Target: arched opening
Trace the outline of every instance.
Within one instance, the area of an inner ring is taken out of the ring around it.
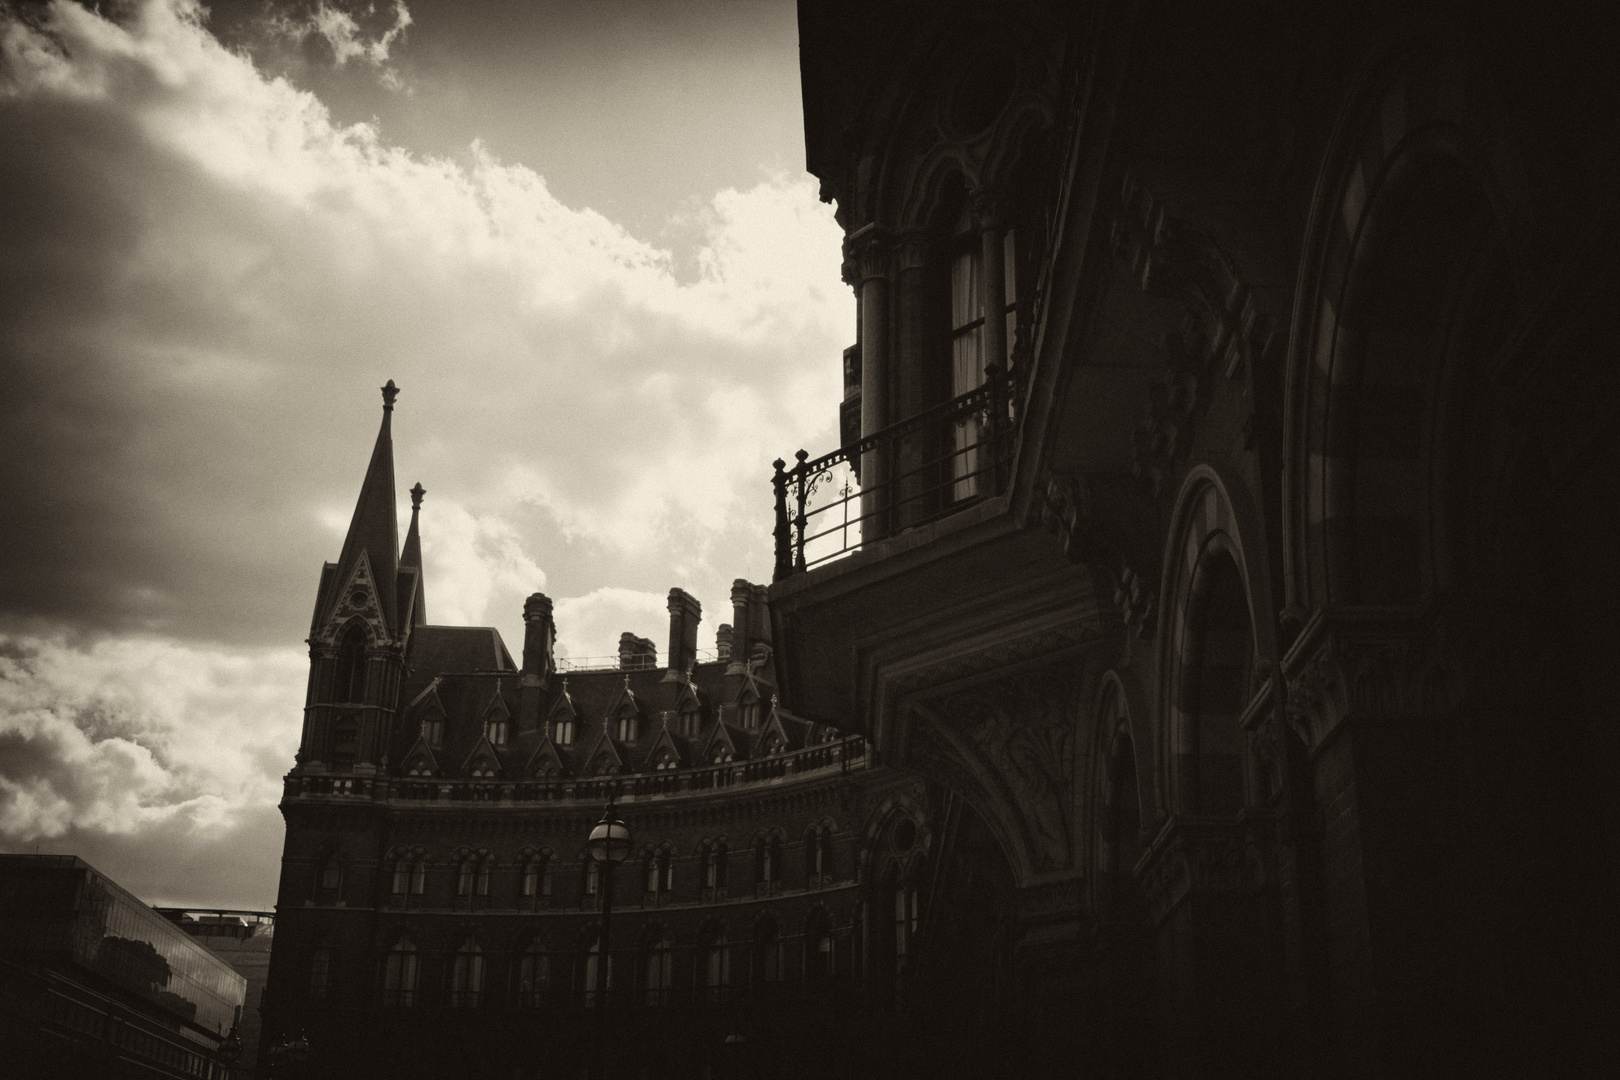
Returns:
[[[1209,816],[1231,816],[1244,806],[1242,756],[1243,740],[1239,720],[1248,700],[1253,662],[1253,635],[1244,581],[1230,552],[1216,546],[1200,560],[1191,586],[1180,675],[1179,710],[1186,728],[1183,748],[1178,755],[1181,812]]]
[[[335,665],[331,700],[337,703],[364,703],[366,699],[367,653],[368,636],[362,623],[354,621],[348,625],[341,638]]]
[[[1107,903],[1110,919],[1117,923],[1141,923],[1147,919],[1147,909],[1134,869],[1142,854],[1139,790],[1133,744],[1129,734],[1121,731],[1116,739],[1108,765],[1109,799],[1105,824],[1107,850],[1104,871],[1108,885]]]

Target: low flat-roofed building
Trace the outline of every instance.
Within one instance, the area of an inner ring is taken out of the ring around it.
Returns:
[[[64,855],[0,855],[0,1055],[11,1075],[66,1077],[196,1077],[213,1080],[230,1076],[220,1053],[240,1021],[247,981],[225,961],[147,905],[77,857]]]

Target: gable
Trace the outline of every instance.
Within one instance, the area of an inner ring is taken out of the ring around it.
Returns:
[[[332,644],[351,621],[358,618],[365,624],[373,642],[386,642],[390,640],[388,628],[384,621],[379,591],[371,569],[367,553],[362,549],[351,572],[329,599],[327,615],[319,637],[323,643]]]

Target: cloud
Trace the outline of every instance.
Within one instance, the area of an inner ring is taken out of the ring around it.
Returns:
[[[204,649],[153,640],[103,641],[94,645],[74,644],[63,638],[0,637],[0,848],[31,851],[37,843],[54,850],[117,852],[122,863],[170,866],[188,850],[218,850],[227,837],[245,852],[278,846],[280,821],[263,813],[279,801],[280,781],[298,744],[307,660],[299,649],[240,650]],[[243,894],[221,869],[212,875],[222,892],[185,898],[185,902],[239,902]],[[261,880],[248,889],[261,905],[272,896]]]
[[[553,612],[557,630],[557,656],[581,667],[611,666],[617,663],[617,648],[620,635],[627,631],[652,640],[658,647],[660,658],[667,661],[666,646],[669,621],[667,595],[614,587],[603,587],[582,596],[557,601]]]
[[[266,15],[265,26],[271,34],[299,43],[313,36],[323,39],[331,49],[336,66],[341,68],[353,59],[377,69],[384,84],[396,89],[401,86],[397,71],[388,66],[391,49],[396,41],[414,21],[403,0],[394,0],[391,23],[386,22],[389,12],[385,9],[380,15],[374,2],[349,10],[325,0],[319,0],[312,8],[307,5],[296,6],[292,11],[275,10]],[[360,20],[382,24],[368,41]]]
[[[0,495],[11,515],[0,539],[0,609],[14,628],[71,627],[192,642],[287,643],[302,638],[321,562],[335,557],[338,540],[324,522],[347,520],[379,414],[376,387],[392,376],[404,389],[393,427],[402,485],[419,479],[434,492],[423,511],[430,612],[516,624],[521,596],[549,579],[562,593],[588,593],[608,581],[658,596],[672,584],[720,596],[735,575],[761,579],[770,565],[770,459],[834,442],[840,354],[853,318],[849,295],[837,287],[839,231],[808,177],[774,176],[712,198],[696,268],[677,275],[670,252],[639,241],[597,212],[560,204],[538,174],[472,146],[455,161],[415,156],[385,143],[370,125],[337,126],[319,100],[218,45],[188,3],[147,0],[111,19],[68,2],[51,4],[32,25],[0,14],[0,362],[9,390],[0,403]]]

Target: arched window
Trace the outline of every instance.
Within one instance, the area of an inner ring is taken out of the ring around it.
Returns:
[[[699,952],[699,973],[704,1000],[712,1002],[725,1000],[730,982],[730,952],[723,930],[711,927],[705,933],[701,941]]]
[[[678,763],[672,755],[666,751],[659,758],[655,766],[655,770],[660,771],[677,769]]]
[[[317,865],[316,878],[316,888],[317,898],[327,900],[335,899],[342,889],[343,881],[343,862],[341,854],[333,848],[323,853]]]
[[[473,894],[474,882],[476,871],[476,861],[474,856],[466,855],[461,859],[458,870],[457,885],[457,896],[463,900],[469,900]]]
[[[658,856],[658,869],[660,881],[659,892],[666,894],[673,893],[674,873],[674,862],[671,851],[666,847],[661,850]]]
[[[435,748],[442,746],[444,729],[444,717],[437,715],[430,715],[421,721],[421,732],[424,739],[429,746]],[[423,773],[428,774],[424,764],[422,769]]]
[[[477,867],[474,885],[474,895],[479,898],[487,898],[489,894],[490,876],[493,857],[487,855],[477,860]]]
[[[626,707],[619,714],[617,724],[617,732],[620,742],[632,743],[638,740],[639,732],[639,718],[636,712]]]
[[[367,634],[360,621],[353,621],[344,633],[339,647],[334,673],[332,701],[342,703],[365,703],[367,660],[366,656]]]
[[[610,997],[614,986],[612,956],[609,954],[605,971],[606,983],[605,987],[600,985],[598,979],[600,969],[601,949],[601,941],[598,935],[590,944],[583,967],[584,977],[584,999],[587,1006],[607,1003],[606,999]]]
[[[659,890],[659,886],[661,879],[659,868],[655,855],[652,851],[648,851],[643,858],[644,866],[645,891],[650,894],[656,894]]]
[[[563,717],[555,721],[554,726],[553,739],[556,744],[562,746],[569,746],[573,743],[574,731],[573,717]]]
[[[507,718],[504,713],[497,712],[491,714],[486,718],[485,727],[485,734],[491,744],[498,747],[506,745],[508,727]]]
[[[1183,755],[1181,788],[1184,808],[1189,812],[1211,815],[1234,815],[1243,808],[1242,735],[1239,719],[1247,703],[1252,662],[1252,633],[1243,581],[1233,557],[1221,550],[1201,561],[1192,583],[1187,625],[1187,645],[1181,672],[1182,684],[1181,707],[1193,726],[1194,755]]]
[[[403,937],[391,950],[386,958],[384,972],[384,1005],[392,1007],[412,1007],[416,1002],[418,958],[414,943]]]
[[[696,704],[689,702],[685,708],[681,711],[678,729],[682,736],[691,739],[698,737],[700,725],[700,713]]]
[[[729,866],[727,846],[724,841],[717,841],[714,848],[713,857],[713,874],[715,887],[724,889],[728,886]]]
[[[413,860],[411,872],[410,893],[416,896],[424,895],[426,872],[425,858],[419,855]]]
[[[893,935],[895,955],[895,970],[897,974],[904,970],[913,950],[914,940],[919,925],[918,896],[913,884],[906,882],[896,885],[893,894]]]
[[[668,1003],[673,971],[673,954],[667,937],[660,933],[648,946],[646,961],[646,1002],[650,1005],[659,1005]]]
[[[754,847],[755,885],[768,886],[771,879],[772,868],[769,844],[765,837],[758,837],[755,842]]]
[[[724,743],[720,743],[713,746],[710,756],[711,763],[717,765],[730,763],[733,759],[733,755],[728,747]]]
[[[543,1002],[543,998],[550,986],[550,972],[549,955],[542,941],[537,939],[530,943],[519,957],[517,989],[519,1007],[539,1007]]]
[[[755,923],[753,949],[754,961],[752,977],[756,985],[780,982],[782,978],[782,945],[775,920],[765,917]]]
[[[551,894],[551,868],[549,856],[543,852],[531,856],[525,863],[520,889],[520,896],[526,906],[533,906]]]
[[[827,915],[824,909],[817,907],[810,912],[806,919],[804,931],[804,969],[806,982],[823,982],[831,978],[834,970],[833,940]]]
[[[407,855],[401,854],[396,857],[392,868],[391,895],[400,898],[406,896],[409,890],[411,871],[411,861]]]
[[[740,725],[746,730],[751,731],[757,729],[759,721],[759,704],[757,700],[739,701],[738,708],[738,716]]]
[[[331,951],[325,948],[317,948],[310,955],[308,988],[310,999],[323,999],[327,996],[331,961]]]
[[[333,726],[328,756],[334,772],[341,773],[352,772],[355,763],[358,745],[358,722],[354,717],[345,715],[337,720]]]
[[[480,945],[474,940],[468,938],[456,952],[452,971],[451,1004],[453,1008],[477,1008],[482,1002],[484,979],[484,957]]]

